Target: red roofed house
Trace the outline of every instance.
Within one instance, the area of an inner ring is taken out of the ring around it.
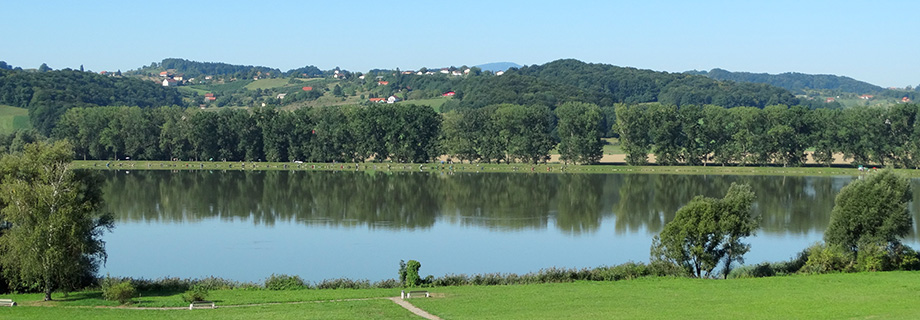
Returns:
[[[378,103],[382,103],[386,102],[386,98],[370,98],[369,101],[372,102]]]
[[[169,74],[168,73],[167,71],[162,71],[161,73],[160,71],[160,76],[165,77]]]
[[[301,89],[304,91],[311,91],[314,89],[310,86],[306,86]]]
[[[860,99],[867,100],[871,99],[875,96],[871,95],[869,95],[865,94],[860,96]]]
[[[835,102],[835,98],[829,97],[827,99],[826,97],[826,102],[828,103]]]
[[[178,81],[173,79],[164,79],[162,83],[162,86],[176,86],[178,85]]]
[[[901,101],[904,103],[908,103],[912,101],[911,100],[910,98],[905,96],[906,97],[903,97]]]
[[[205,101],[212,101],[216,100],[216,98],[213,93],[206,93],[205,96]]]
[[[378,85],[387,85],[390,83],[387,81],[378,81]]]
[[[451,91],[447,92],[441,95],[444,97],[451,97],[455,95],[455,92]]]

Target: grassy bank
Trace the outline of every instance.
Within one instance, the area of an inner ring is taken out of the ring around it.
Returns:
[[[794,167],[790,168],[776,167],[700,166],[638,166],[616,165],[564,165],[555,163],[535,165],[525,164],[442,164],[437,163],[421,164],[355,163],[308,163],[248,162],[190,161],[74,161],[72,167],[83,169],[122,170],[243,170],[353,171],[384,172],[480,172],[565,173],[638,173],[661,174],[703,174],[726,175],[765,175],[810,176],[858,175],[862,172],[853,167]],[[912,177],[920,176],[920,170],[898,169],[897,172]]]
[[[915,318],[920,299],[920,272],[885,272],[881,273],[841,274],[725,280],[710,280],[667,278],[644,278],[631,281],[479,287],[453,287],[436,289],[444,298],[412,300],[413,304],[445,319],[550,319],[567,318],[600,319],[831,319],[858,318]]]
[[[890,318],[914,318],[920,301],[920,272],[879,272],[868,273],[811,275],[723,280],[708,280],[677,278],[648,278],[611,282],[583,282],[527,285],[439,287],[429,289],[435,297],[409,300],[415,305],[445,319],[605,319],[628,318],[657,319],[789,319]],[[389,300],[376,298],[399,295],[399,289],[356,289],[275,291],[252,289],[212,290],[210,299],[217,302],[219,308],[214,310],[142,309],[137,307],[160,307],[185,306],[178,294],[143,294],[134,305],[117,308],[103,308],[115,304],[100,299],[100,293],[92,291],[75,293],[67,297],[54,295],[60,301],[42,302],[39,294],[1,295],[19,302],[20,306],[0,309],[1,319],[119,319],[123,318],[138,319],[210,319],[261,318],[284,319],[320,318],[327,319],[392,319],[413,318],[410,313]]]

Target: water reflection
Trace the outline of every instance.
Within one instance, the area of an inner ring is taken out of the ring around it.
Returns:
[[[732,182],[749,183],[757,195],[754,212],[762,217],[762,233],[795,235],[822,232],[826,229],[837,192],[855,177],[714,176],[710,175],[632,174],[565,174],[461,173],[450,175],[440,173],[386,172],[184,171],[179,172],[157,171],[107,171],[104,190],[108,208],[121,221],[163,223],[184,223],[211,219],[252,221],[256,225],[272,226],[277,223],[376,228],[395,230],[429,229],[438,221],[502,231],[555,228],[572,235],[596,232],[603,221],[615,223],[616,234],[640,233],[658,233],[680,207],[696,195],[720,197]],[[910,207],[916,221],[918,198],[918,191]],[[913,180],[914,190],[920,190],[917,180]]]

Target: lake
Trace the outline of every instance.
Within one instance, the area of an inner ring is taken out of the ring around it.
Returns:
[[[559,174],[404,172],[208,171],[112,171],[103,171],[106,206],[116,217],[116,230],[104,235],[109,259],[100,274],[145,278],[217,276],[234,280],[260,282],[273,273],[297,275],[309,281],[337,278],[380,280],[397,277],[398,261],[414,259],[422,262],[421,274],[525,273],[551,267],[580,268],[648,261],[651,240],[684,204],[697,194],[720,198],[732,182],[749,183],[757,196],[753,211],[762,217],[761,230],[748,241],[753,247],[745,257],[748,263],[785,260],[823,237],[838,190],[857,177],[741,176],[653,174]],[[916,226],[906,242],[915,247],[918,242],[917,224],[917,195],[910,206]],[[912,180],[914,190],[920,190],[920,180]]]

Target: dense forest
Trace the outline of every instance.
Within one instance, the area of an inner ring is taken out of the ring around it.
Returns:
[[[688,74],[702,75],[716,80],[767,84],[786,89],[798,94],[804,93],[804,90],[812,89],[817,90],[828,90],[858,94],[877,93],[885,90],[884,88],[868,83],[847,77],[832,75],[817,75],[792,72],[777,74],[738,72],[733,72],[717,68],[709,71],[689,71]]]
[[[47,136],[54,127],[59,116],[71,107],[83,107],[121,105],[148,107],[183,104],[181,96],[175,89],[162,87],[159,83],[127,77],[118,77],[66,69],[44,72],[33,72],[17,70],[0,70],[0,104],[9,105],[28,109],[32,126]]]

